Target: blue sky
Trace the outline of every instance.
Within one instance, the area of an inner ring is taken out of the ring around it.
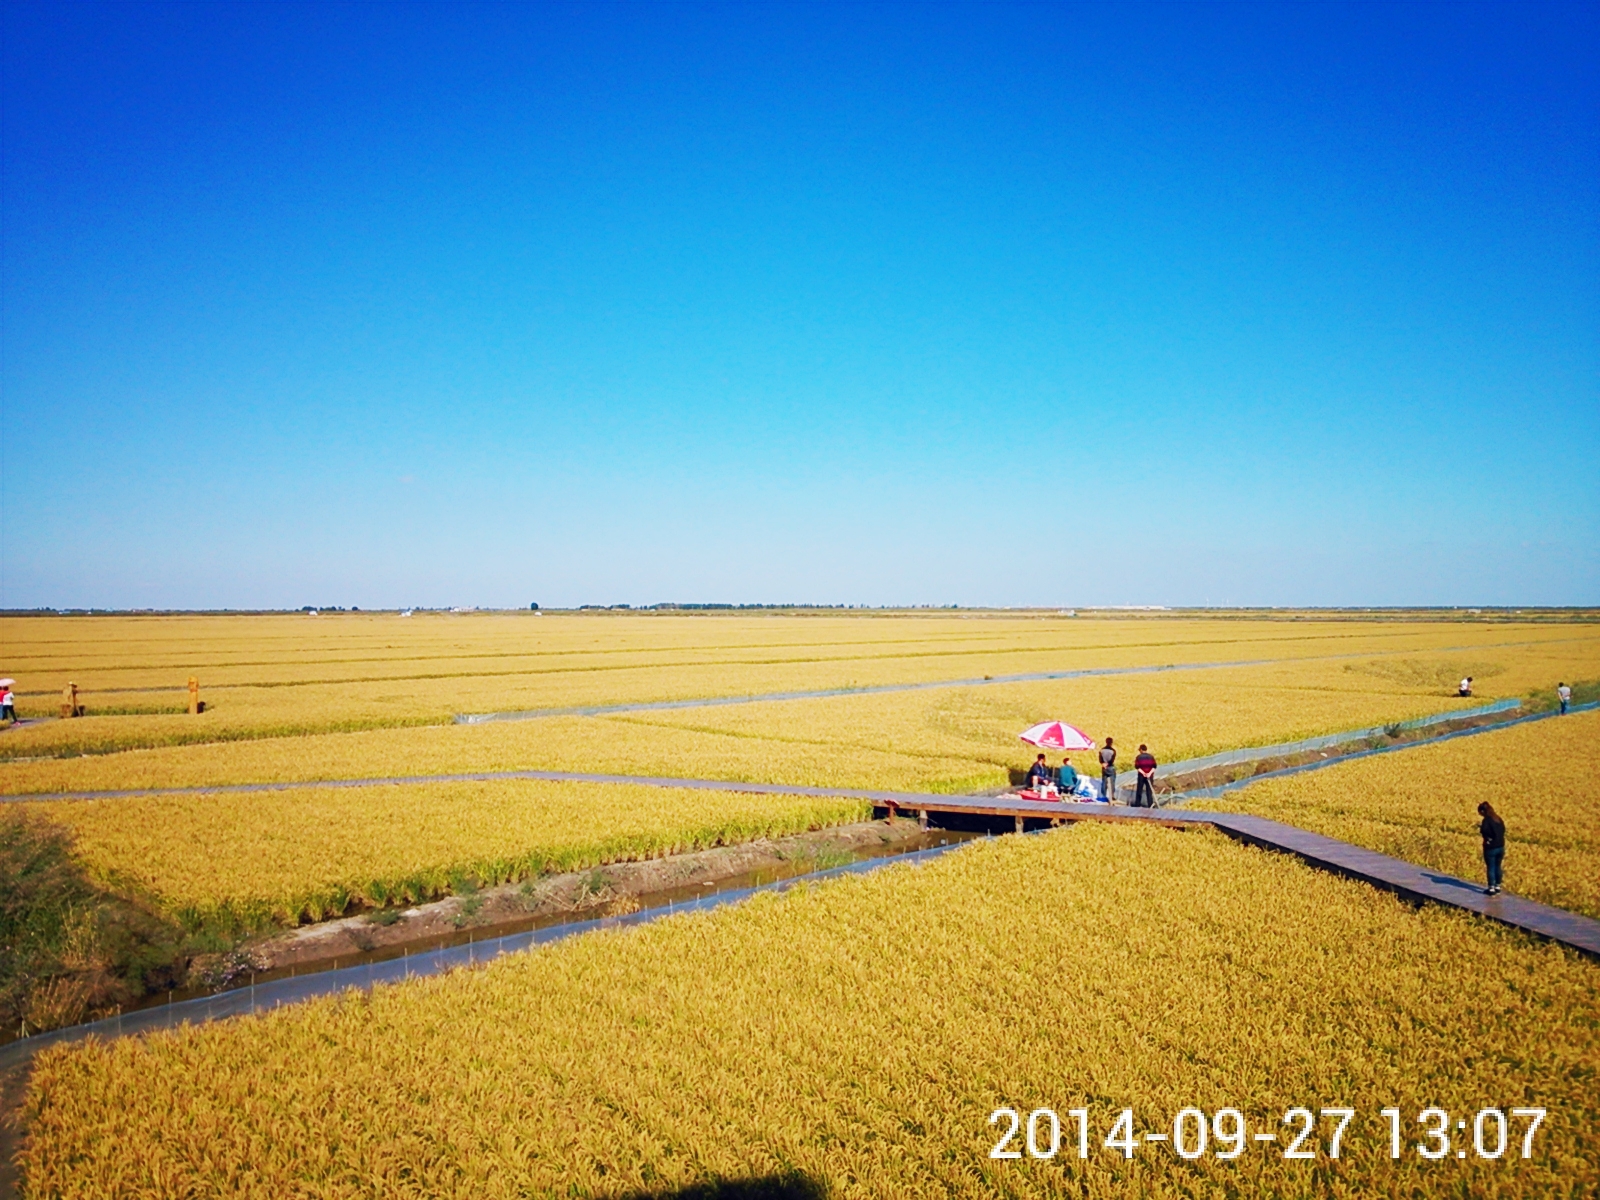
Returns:
[[[801,601],[878,604],[1600,604],[1600,19],[1594,6],[209,6],[5,6],[0,274],[0,606],[241,607]]]

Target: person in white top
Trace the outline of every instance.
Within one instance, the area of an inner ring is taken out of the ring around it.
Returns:
[[[1563,715],[1567,714],[1569,708],[1571,697],[1571,688],[1563,682],[1558,683],[1557,694],[1559,702],[1560,712]]]
[[[1472,694],[1472,688],[1473,678],[1469,676],[1462,679],[1459,685],[1458,696],[1463,697],[1470,697]]]
[[[14,725],[17,721],[14,705],[14,695],[10,687],[0,688],[0,720],[10,720]]]

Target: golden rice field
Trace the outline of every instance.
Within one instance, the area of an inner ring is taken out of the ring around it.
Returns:
[[[177,1033],[47,1050],[38,1058],[29,1089],[24,1194],[78,1198],[181,1196],[462,1197],[663,1195],[693,1183],[801,1176],[828,1196],[1580,1197],[1599,1186],[1600,968],[1461,913],[1411,908],[1374,890],[1205,833],[1095,826],[974,844],[919,868],[897,867],[701,915],[567,941],[481,969]],[[1239,1109],[1252,1128],[1283,1133],[1286,1109],[1354,1108],[1337,1162],[1320,1127],[1315,1161],[1286,1161],[1283,1143],[1249,1144],[1235,1161],[1179,1159],[1168,1144],[1145,1143],[1128,1158],[1101,1145],[1117,1112],[1131,1107],[1140,1131],[1166,1131],[1184,1107]],[[1547,1109],[1529,1159],[1519,1157],[1522,1121],[1504,1158],[1420,1158],[1414,1115],[1435,1105],[1469,1121],[1483,1107]],[[991,1160],[992,1110],[1059,1111],[1067,1133],[1056,1160]],[[1385,1106],[1408,1114],[1404,1155],[1390,1159]],[[1070,1109],[1090,1113],[1090,1158],[1079,1162]]]
[[[760,694],[776,691],[890,685],[1043,671],[1248,660],[1280,662],[1422,656],[1388,683],[1441,696],[1460,674],[1476,674],[1484,696],[1519,694],[1570,663],[1572,675],[1600,656],[1600,627],[1582,623],[1320,619],[1072,618],[1050,615],[671,616],[480,614],[399,616],[388,613],[318,616],[0,618],[0,668],[16,678],[23,716],[52,714],[64,683],[77,682],[91,715],[78,720],[27,725],[0,738],[0,759],[445,722],[455,713]],[[195,718],[181,712],[188,677],[199,677],[208,711]]]
[[[1046,715],[1073,719],[1097,737],[1111,734],[1126,746],[1147,740],[1165,762],[1233,747],[1264,744],[1453,710],[1461,703],[1432,687],[1371,674],[1371,659],[1071,679],[722,706],[417,729],[393,729],[168,747],[106,755],[0,763],[0,793],[349,778],[531,767],[724,778],[858,786],[893,786],[904,781],[935,790],[965,790],[999,785],[1030,757],[1014,734]],[[1523,678],[1600,677],[1600,642],[1568,644],[1561,662],[1547,661],[1548,649],[1526,650],[1516,667]],[[1410,658],[1401,661],[1421,673],[1427,660]]]
[[[859,801],[611,785],[504,781],[488,784],[402,785],[359,789],[317,789],[246,794],[163,796],[35,806],[74,832],[77,851],[97,878],[147,897],[190,926],[248,930],[341,914],[352,901],[375,905],[418,901],[449,892],[463,877],[479,884],[501,883],[608,862],[663,855],[866,819],[871,806]]]
[[[1253,668],[752,704],[729,708],[363,734],[171,749],[12,767],[14,772],[69,774],[78,785],[196,784],[242,779],[358,777],[384,771],[408,774],[534,767],[912,790],[998,787],[1032,755],[1014,736],[1041,712],[1072,711],[1094,730],[1115,729],[1127,746],[1145,739],[1180,758],[1246,742],[1303,736],[1429,711],[1439,701],[1312,685],[1327,664],[1307,664],[1306,687],[1253,687]],[[192,923],[250,927],[341,912],[347,903],[437,893],[461,873],[495,881],[538,873],[541,864],[579,865],[861,818],[864,805],[669,789],[505,782],[468,784],[416,784],[286,792],[137,797],[30,805],[75,831],[81,854],[99,879],[146,894]]]
[[[1463,664],[1407,651],[1237,667],[1029,682],[465,726],[389,729],[217,742],[0,764],[0,790],[14,793],[408,776],[532,768],[848,787],[960,792],[1004,786],[1033,756],[1015,733],[1046,715],[1066,715],[1098,737],[1112,733],[1126,749],[1148,741],[1166,763],[1242,745],[1265,744],[1432,714],[1456,705],[1445,692]],[[271,794],[125,798],[39,806],[71,829],[95,878],[154,897],[162,908],[208,928],[246,928],[338,912],[349,902],[436,893],[461,874],[497,879],[537,871],[536,863],[585,864],[814,825],[857,819],[861,805],[540,784],[423,784]],[[724,653],[753,628],[772,643],[807,635],[834,651],[881,647],[923,634],[936,646],[954,620],[929,618],[727,619],[629,618],[500,618],[485,623],[561,632],[577,625],[614,637],[623,656],[643,655],[636,626],[669,642],[681,625],[694,626],[696,653]],[[1586,640],[1587,626],[1512,629],[1523,642],[1473,661],[1481,682],[1505,679],[1522,691],[1552,672],[1600,677],[1600,640]],[[1105,622],[1133,648],[1134,638],[1242,630],[1244,643],[1308,634],[1291,622]],[[1344,647],[1394,644],[1388,628],[1331,624]],[[1483,626],[1411,628],[1409,639],[1459,640]],[[1001,642],[1042,623],[995,618]],[[1237,656],[1255,652],[1198,643],[1184,652]],[[363,650],[335,639],[314,648],[323,657]],[[244,670],[253,647],[238,636],[231,661]],[[321,632],[341,626],[308,618],[291,628]],[[200,643],[218,662],[229,645]],[[222,620],[194,619],[202,631],[227,624]]]
[[[1194,807],[1248,812],[1278,820],[1469,879],[1484,878],[1476,805],[1487,799],[1507,822],[1506,887],[1511,892],[1600,919],[1600,712],[1589,711],[1333,766],[1318,771],[1263,782]]]

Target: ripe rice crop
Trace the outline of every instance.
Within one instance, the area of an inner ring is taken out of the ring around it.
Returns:
[[[660,726],[629,725],[611,718],[563,717],[475,726],[454,726],[176,747],[78,759],[14,763],[0,770],[0,787],[11,792],[214,785],[233,782],[272,782],[540,768],[544,769],[862,787],[904,783],[916,787],[969,788],[1005,784],[1003,769],[930,753],[911,755],[884,749],[843,746],[825,750],[807,743],[733,736]]]
[[[1298,660],[1333,655],[1422,655],[1432,671],[1500,674],[1503,687],[1521,680],[1512,666],[1526,655],[1600,656],[1600,631],[1581,625],[1190,619],[1148,620],[981,616],[738,617],[462,615],[339,614],[323,617],[0,618],[0,646],[8,673],[19,678],[23,716],[49,715],[68,679],[79,683],[91,716],[83,720],[23,726],[0,741],[0,758],[101,753],[130,748],[446,722],[451,714],[944,680],[1037,671],[1244,659]],[[191,674],[199,676],[208,711],[201,715],[93,715],[117,709],[173,706]]]
[[[146,896],[189,926],[230,932],[341,915],[352,902],[373,905],[419,901],[450,892],[464,879],[493,885],[538,875],[792,833],[867,818],[871,807],[858,801],[787,796],[753,797],[733,793],[633,786],[509,781],[486,784],[420,785],[128,799],[29,806],[73,830],[77,852],[97,878]]]
[[[828,1195],[1073,1196],[1580,1196],[1600,1182],[1597,1148],[1600,974],[1593,963],[1455,912],[1411,908],[1377,891],[1205,833],[1089,826],[974,845],[917,869],[893,868],[707,914],[580,938],[468,972],[149,1038],[45,1050],[29,1084],[25,1194],[91,1199],[163,1195],[474,1196],[659,1194],[704,1181],[803,1176]],[[1168,1146],[1146,1144],[1128,1160],[1098,1145],[1117,1110],[1132,1107],[1140,1129],[1170,1129],[1176,1112],[1237,1106],[1254,1126],[1278,1129],[1286,1108],[1347,1105],[1357,1110],[1339,1161],[1285,1161],[1279,1147],[1252,1146],[1236,1162],[1179,1160]],[[1530,1160],[1389,1158],[1383,1107],[1406,1111],[1538,1105],[1549,1111]],[[1054,1162],[991,1160],[991,1111],[1087,1108],[1097,1129],[1091,1160],[1079,1163],[1071,1137]]]
[[[1349,663],[1319,662],[1128,675],[618,714],[602,718],[563,717],[476,726],[386,730],[171,747],[113,755],[0,764],[0,793],[339,778],[534,767],[585,770],[616,759],[621,772],[860,786],[913,786],[948,792],[999,786],[1032,756],[1014,735],[1041,718],[1061,715],[1099,737],[1110,733],[1126,748],[1148,741],[1165,762],[1239,746],[1258,745],[1449,711],[1460,704],[1453,696],[1348,670]],[[210,720],[210,715],[140,719],[177,723]]]
[[[809,743],[823,753],[838,747],[883,748],[909,757],[922,753],[1012,768],[1024,768],[1037,751],[1019,742],[1017,732],[1043,719],[1058,716],[1074,722],[1098,741],[1109,734],[1127,751],[1145,741],[1168,763],[1238,747],[1269,744],[1417,718],[1467,706],[1437,692],[1396,687],[1348,673],[1339,662],[1283,665],[1084,678],[866,696],[751,703],[739,706],[630,713],[610,719],[629,726],[689,729],[708,734]]]
[[[1484,878],[1476,804],[1488,799],[1507,824],[1506,888],[1514,893],[1600,918],[1600,714],[1594,711],[1550,718],[1506,729],[1333,766],[1317,771],[1263,782],[1194,807],[1248,812],[1279,820],[1472,880]]]

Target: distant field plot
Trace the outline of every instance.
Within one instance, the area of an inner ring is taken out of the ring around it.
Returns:
[[[392,729],[163,748],[111,755],[0,764],[0,792],[21,792],[327,779],[536,768],[866,787],[969,791],[1004,785],[1034,754],[1015,735],[1039,720],[1057,716],[1077,723],[1097,739],[1111,734],[1127,751],[1147,741],[1165,763],[1240,746],[1261,745],[1451,711],[1464,703],[1434,688],[1347,669],[1346,662],[1321,660],[1256,667],[1191,670],[668,710],[420,729]]]
[[[1545,903],[1600,917],[1600,713],[1589,711],[1334,766],[1314,772],[1267,781],[1193,806],[1259,814],[1476,881],[1484,878],[1476,804],[1488,799],[1507,823],[1506,889]]]
[[[1338,663],[1309,663],[991,685],[987,687],[759,703],[729,707],[641,712],[607,718],[625,726],[684,729],[747,739],[812,744],[823,758],[844,748],[880,748],[907,757],[932,756],[1009,769],[1023,769],[1037,751],[1019,741],[1016,733],[1045,718],[1069,719],[1098,741],[1109,735],[1129,753],[1141,742],[1150,744],[1167,763],[1238,747],[1269,744],[1448,712],[1468,704],[1438,692],[1349,673]],[[1079,763],[1092,766],[1093,754],[1084,753]]]
[[[1600,628],[1578,624],[1197,618],[1099,619],[1048,615],[672,616],[481,614],[399,616],[389,613],[242,617],[0,618],[2,669],[18,679],[22,715],[49,716],[66,682],[79,684],[89,717],[22,727],[0,739],[0,758],[111,752],[118,749],[447,722],[453,714],[912,683],[1021,673],[1256,659],[1292,661],[1334,655],[1421,655],[1413,668],[1441,695],[1453,690],[1452,671],[1480,672],[1488,696],[1524,678],[1506,667],[1538,645],[1548,654],[1530,680],[1600,644]],[[199,677],[208,711],[197,718],[180,713],[189,676]]]
[[[562,717],[523,722],[401,730],[387,729],[344,734],[172,747],[111,755],[7,764],[0,772],[0,786],[10,792],[214,785],[239,782],[273,782],[526,769],[542,769],[859,787],[905,786],[950,791],[1003,785],[1008,777],[1003,767],[926,751],[916,754],[863,746],[822,747],[805,741],[755,738],[666,726],[625,723],[612,718]]]
[[[752,797],[722,792],[628,786],[510,781],[491,784],[405,785],[372,788],[144,798],[100,802],[29,806],[73,830],[77,851],[98,878],[148,897],[187,925],[233,932],[342,914],[352,901],[375,905],[418,901],[456,890],[464,878],[478,885],[508,882],[557,871],[785,834],[870,817],[870,806],[857,801],[784,796]]]
[[[1579,1197],[1596,1185],[1600,976],[1594,964],[1457,913],[1411,908],[1376,891],[1204,833],[1090,826],[974,845],[917,869],[894,868],[708,914],[574,940],[474,971],[141,1040],[46,1050],[31,1078],[25,1192],[70,1198],[175,1195],[640,1195],[702,1182],[802,1176],[817,1192],[840,1196],[928,1195],[1145,1197],[1150,1195]],[[1236,1161],[1178,1159],[1169,1144],[1146,1143],[1127,1158],[1102,1143],[1121,1108],[1133,1108],[1138,1131],[1168,1131],[1187,1107],[1232,1108],[1280,1142],[1248,1145]],[[1089,1110],[1091,1159],[1080,1164],[1072,1124],[1054,1162],[992,1160],[992,1110]],[[1467,1157],[1427,1161],[1411,1150],[1392,1161],[1383,1107],[1414,1114],[1435,1105],[1467,1119]],[[1547,1108],[1531,1157],[1482,1160],[1470,1151],[1471,1118],[1480,1108]],[[1315,1162],[1284,1159],[1285,1111],[1339,1105],[1357,1110],[1335,1164],[1319,1123]]]

